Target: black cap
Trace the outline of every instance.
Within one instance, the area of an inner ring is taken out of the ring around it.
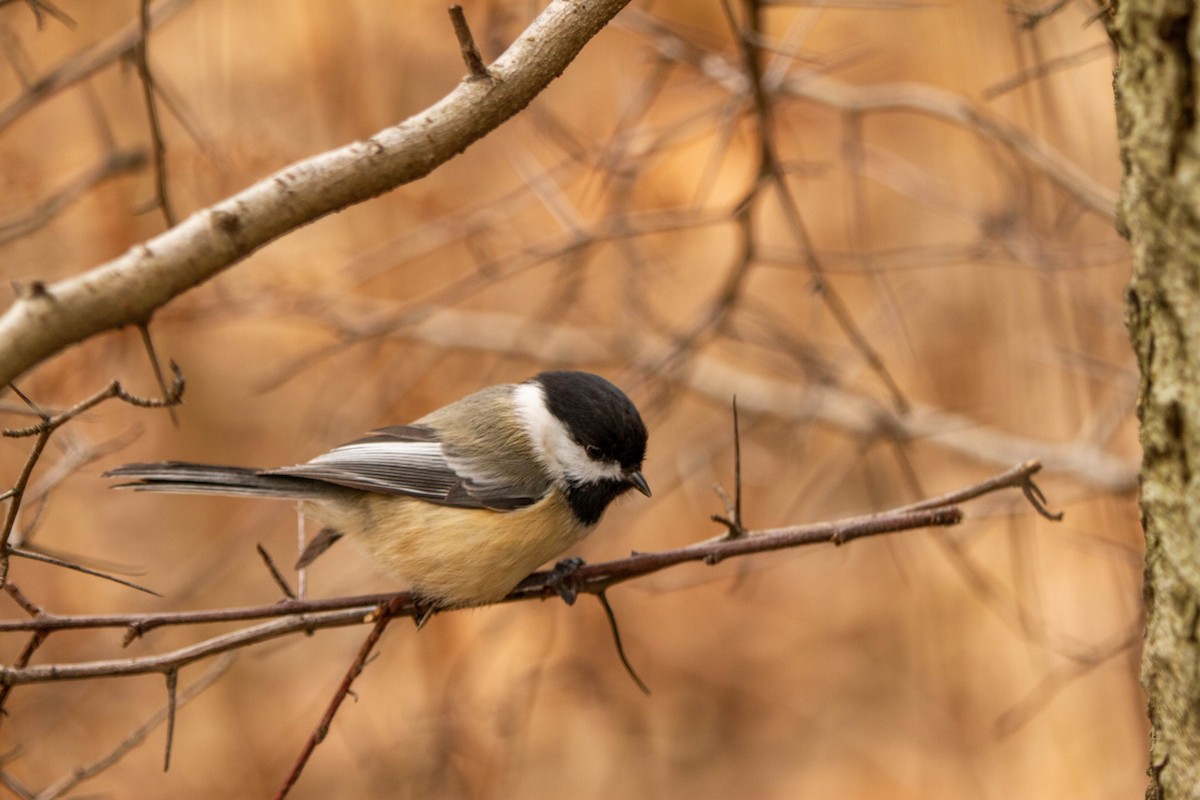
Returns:
[[[637,470],[644,460],[647,438],[647,430],[635,406],[623,392],[609,381],[595,374],[579,371],[549,371],[538,374],[533,380],[543,385],[547,409],[560,420],[577,443],[586,448],[598,448],[602,459],[616,461],[625,470]]]

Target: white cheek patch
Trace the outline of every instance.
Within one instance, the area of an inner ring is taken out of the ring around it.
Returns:
[[[533,441],[535,454],[555,477],[569,479],[576,482],[592,482],[604,480],[621,480],[623,476],[620,465],[611,461],[597,461],[590,459],[584,449],[572,439],[563,423],[547,409],[542,387],[535,383],[525,383],[518,386],[514,392],[514,400],[518,415]]]

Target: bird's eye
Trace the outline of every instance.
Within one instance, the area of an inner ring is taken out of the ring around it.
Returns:
[[[595,461],[602,460],[603,454],[600,448],[594,445],[586,445],[585,450],[586,454],[591,460]]]

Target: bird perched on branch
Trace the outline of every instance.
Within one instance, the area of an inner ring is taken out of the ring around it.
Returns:
[[[306,566],[344,534],[360,537],[373,560],[407,582],[422,600],[440,608],[485,603],[502,599],[528,574],[570,548],[593,530],[609,503],[632,487],[648,497],[651,491],[641,472],[648,432],[635,406],[621,390],[600,376],[581,371],[549,371],[518,384],[495,385],[470,394],[407,425],[383,428],[296,466],[266,469],[169,462],[127,464],[104,475],[131,481],[117,486],[153,491],[305,500],[305,511],[325,526],[301,555],[296,569]]]

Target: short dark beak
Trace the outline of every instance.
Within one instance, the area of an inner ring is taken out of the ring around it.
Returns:
[[[631,485],[644,495],[648,497],[651,496],[651,490],[640,471],[634,471],[629,473],[625,477],[627,483]]]

